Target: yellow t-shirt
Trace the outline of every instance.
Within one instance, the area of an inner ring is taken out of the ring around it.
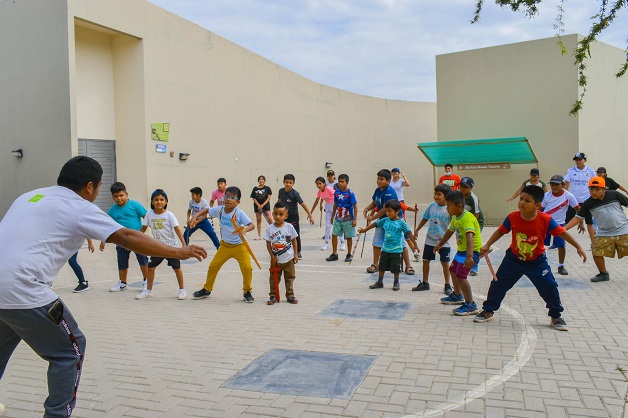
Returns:
[[[467,251],[467,239],[466,235],[469,231],[474,233],[473,241],[473,252],[479,252],[482,245],[482,241],[480,227],[477,219],[470,211],[465,210],[460,217],[453,216],[448,230],[455,232],[457,244],[457,250],[465,252]]]

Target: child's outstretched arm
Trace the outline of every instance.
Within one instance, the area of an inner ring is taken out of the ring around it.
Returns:
[[[375,228],[377,223],[373,222],[369,224],[364,228],[358,228],[358,232],[360,233],[364,233],[371,229]]]
[[[277,264],[277,259],[272,250],[271,243],[270,241],[266,241],[266,247],[268,252],[270,256],[270,266],[273,267]]]
[[[423,218],[422,218],[415,230],[414,233],[415,236],[417,236],[418,232],[428,221],[427,219]]]
[[[439,242],[434,248],[434,253],[437,253],[443,246],[451,237],[454,233],[455,232],[449,229],[445,232],[445,233],[443,237]]]
[[[576,239],[567,232],[565,231],[564,233],[559,236],[563,239],[575,248],[576,248],[578,255],[583,259],[583,263],[587,262],[587,257],[586,253]]]
[[[308,216],[308,220],[309,220],[311,225],[315,224],[314,223],[314,220],[312,214],[307,205],[303,202],[301,205],[306,212]]]
[[[323,199],[317,197],[313,205],[312,206],[312,210],[315,210],[317,205],[319,203],[319,199],[321,204],[319,209],[322,211],[323,207],[322,208]]]
[[[480,252],[480,257],[484,256],[485,255],[490,252],[490,249],[493,244],[501,238],[504,234],[497,229],[491,236],[485,244],[481,247]]]
[[[186,245],[185,242],[181,229],[179,226],[177,226],[173,228],[178,237],[183,247],[184,246]]]

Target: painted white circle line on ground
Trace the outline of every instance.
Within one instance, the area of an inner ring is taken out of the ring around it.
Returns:
[[[521,343],[517,349],[513,359],[503,368],[499,374],[494,375],[473,389],[466,392],[458,399],[451,402],[442,403],[421,413],[403,416],[403,418],[425,418],[441,416],[446,412],[459,408],[474,400],[483,396],[497,386],[504,383],[521,371],[523,367],[531,357],[535,347],[537,338],[536,333],[532,327],[526,323],[524,317],[516,311],[505,306],[501,306],[501,310],[506,310],[513,318],[523,326],[523,331],[521,335]],[[474,295],[482,299],[486,299],[485,295]],[[478,326],[491,326],[486,324],[478,324]]]

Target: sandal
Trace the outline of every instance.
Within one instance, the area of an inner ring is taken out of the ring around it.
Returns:
[[[407,266],[405,269],[405,274],[410,275],[414,275],[415,273],[414,269],[410,266]]]
[[[378,271],[378,267],[376,265],[372,264],[370,264],[372,265],[365,270],[369,273],[374,273]]]

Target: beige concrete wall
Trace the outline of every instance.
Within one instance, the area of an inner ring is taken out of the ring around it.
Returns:
[[[68,40],[67,35],[67,11],[63,1],[33,0],[28,2],[0,1],[0,95],[0,126],[2,130],[0,137],[0,217],[4,214],[15,198],[26,191],[55,183],[61,166],[71,155],[71,135]],[[21,160],[13,157],[10,150],[23,148],[24,156]]]
[[[625,62],[625,52],[618,48],[599,42],[591,47],[591,58],[588,62],[587,75],[588,79],[587,90],[584,100],[584,106],[579,116],[580,149],[588,155],[588,164],[595,169],[600,166],[606,166],[609,176],[617,181],[623,186],[628,188],[628,166],[625,159],[628,154],[628,100],[628,75],[621,78],[614,77],[621,63]]]
[[[570,105],[577,99],[577,76],[571,56],[561,54],[556,38],[539,40],[436,56],[437,79],[438,141],[446,140],[524,136],[529,139],[540,161],[539,165],[542,179],[546,181],[554,174],[564,174],[572,162],[571,158],[578,151],[579,117],[569,116]],[[508,170],[483,170],[457,173],[474,177],[476,185],[474,191],[480,199],[482,208],[486,211],[491,222],[500,222],[512,206],[506,201],[529,175],[529,170],[535,165],[520,165]],[[575,47],[577,35],[562,37],[566,47],[570,51]]]
[[[191,186],[201,186],[209,197],[218,177],[226,177],[230,184],[239,186],[243,192],[244,209],[252,215],[249,195],[258,175],[264,174],[276,196],[285,173],[293,173],[297,178],[296,187],[311,206],[315,193],[314,179],[326,171],[325,162],[331,162],[336,173],[347,172],[351,177],[351,187],[356,191],[361,207],[368,202],[375,187],[375,174],[381,168],[401,167],[413,184],[406,194],[406,200],[426,202],[431,199],[431,169],[416,149],[416,142],[436,140],[436,104],[384,100],[358,95],[316,83],[291,72],[211,32],[144,1],[138,0],[117,0],[104,3],[96,0],[70,0],[68,11],[71,19],[77,18],[124,34],[112,35],[112,47],[115,99],[115,120],[118,180],[131,184],[132,196],[143,202],[156,186],[166,189],[172,203],[171,207],[180,219],[184,216]],[[170,122],[171,128],[168,151],[175,151],[175,158],[155,152],[155,142],[150,140],[150,124],[154,122]],[[178,161],[179,152],[191,153],[188,161]]]
[[[104,33],[78,26],[75,28],[76,108],[77,132],[78,138],[87,139],[102,139],[111,140],[115,139],[114,72],[112,41],[112,36]]]

